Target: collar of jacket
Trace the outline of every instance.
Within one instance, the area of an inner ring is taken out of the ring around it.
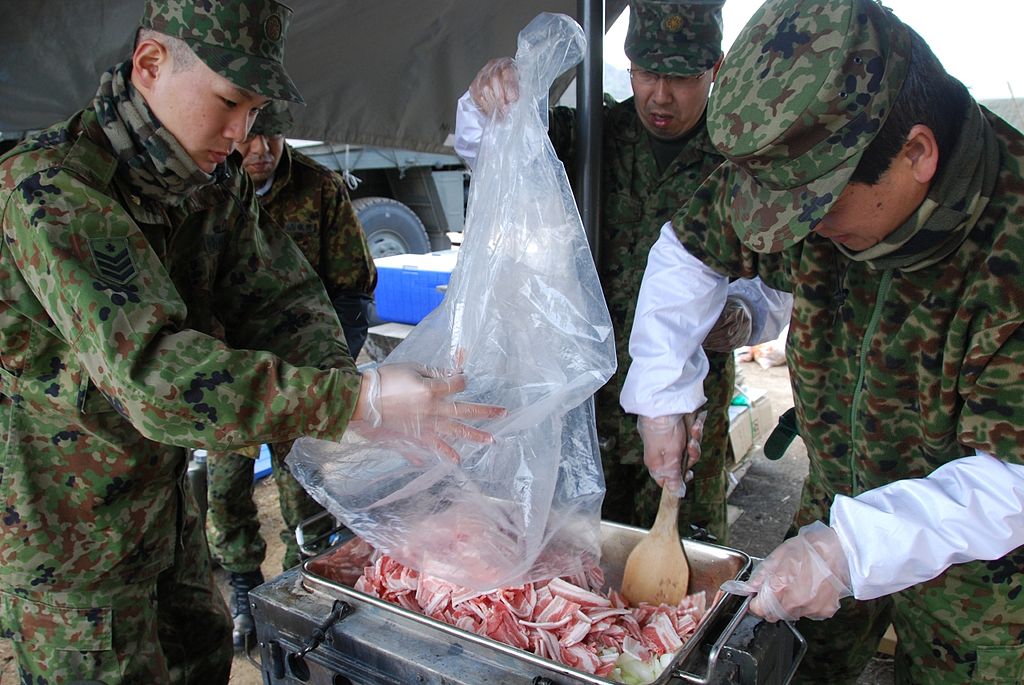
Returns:
[[[281,159],[275,171],[271,187],[263,196],[259,198],[261,206],[269,205],[280,192],[284,188],[291,182],[293,158],[293,152],[289,143],[284,143]]]
[[[123,197],[123,207],[137,224],[163,224],[169,221],[164,207],[131,190],[131,186],[126,182],[119,182],[117,172],[119,163],[110,146],[95,113],[90,107],[80,112],[81,124],[75,142],[63,163],[63,167],[83,180],[86,184],[98,189],[113,188],[107,192]],[[216,182],[199,189],[185,200],[182,208],[188,213],[198,212],[214,207],[227,201],[233,187],[237,185],[238,171],[231,171],[238,161],[232,162],[228,161],[218,166],[215,172]]]

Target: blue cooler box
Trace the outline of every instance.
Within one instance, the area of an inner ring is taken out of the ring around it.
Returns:
[[[424,254],[406,254],[375,259],[378,277],[375,295],[377,315],[381,320],[412,324],[416,324],[440,304],[456,263],[457,248]]]

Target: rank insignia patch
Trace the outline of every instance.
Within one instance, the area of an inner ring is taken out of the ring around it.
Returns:
[[[131,257],[127,238],[103,238],[90,240],[90,247],[98,274],[102,278],[108,281],[119,284],[127,284],[138,274]]]

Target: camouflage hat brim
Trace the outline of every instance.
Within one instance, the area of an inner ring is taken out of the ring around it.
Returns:
[[[733,165],[735,183],[731,190],[730,218],[733,229],[742,242],[753,251],[763,253],[778,252],[804,239],[826,215],[850,180],[862,155],[863,150],[837,168],[802,186],[778,190],[767,187],[740,166]]]
[[[629,20],[623,48],[625,54],[635,66],[655,73],[688,77],[698,76],[710,70],[722,57],[722,7],[725,0],[631,0]]]
[[[273,100],[284,100],[301,104],[305,103],[298,90],[279,62],[210,45],[206,43],[187,41],[196,55],[214,71],[228,79],[236,86]]]
[[[284,45],[293,10],[275,0],[147,0],[140,26],[184,41],[206,65],[238,87],[273,100],[284,100],[303,103],[302,97],[284,69]]]
[[[822,219],[844,189],[868,146],[885,124],[902,87],[910,61],[910,36],[908,28],[875,0],[768,0],[750,19],[725,58],[709,101],[707,125],[712,144],[738,169],[732,191],[734,230],[751,249],[764,252],[780,250],[807,236]]]

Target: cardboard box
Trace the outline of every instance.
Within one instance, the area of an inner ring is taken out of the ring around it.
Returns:
[[[421,254],[410,254],[379,258],[375,260],[379,280],[375,292],[377,316],[383,321],[417,324],[443,301],[444,292],[456,263],[457,249]]]
[[[745,392],[738,392],[733,404],[729,408],[730,429],[729,433],[734,455],[735,463],[729,466],[734,467],[743,461],[754,447],[762,445],[775,425],[776,418],[765,390],[749,387]]]

